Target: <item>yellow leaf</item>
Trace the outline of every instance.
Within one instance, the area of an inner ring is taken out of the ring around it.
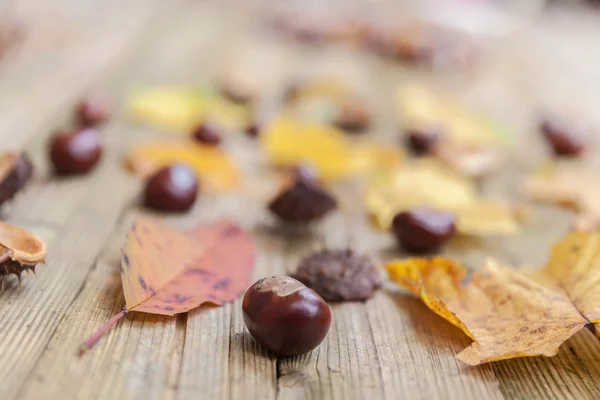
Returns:
[[[195,170],[204,188],[210,190],[222,190],[232,188],[239,183],[239,173],[227,155],[217,148],[189,142],[157,142],[140,145],[133,149],[127,158],[127,163],[134,173],[144,177],[150,174],[159,168],[175,162],[179,162],[187,164]]]
[[[439,94],[417,85],[403,86],[397,93],[397,104],[399,115],[407,130],[422,130],[437,129],[443,132],[441,142],[435,151],[441,160],[460,172],[469,175],[482,175],[497,166],[501,160],[501,150],[503,144],[509,144],[508,135],[498,123],[482,115],[478,114]]]
[[[321,179],[329,181],[345,178],[353,174],[374,172],[380,169],[392,167],[398,164],[403,157],[399,150],[370,143],[351,144],[340,130],[329,125],[315,122],[301,121],[289,116],[282,115],[270,123],[261,136],[261,140],[272,163],[278,166],[293,166],[308,162],[315,166]]]
[[[509,268],[502,267],[489,260],[482,272],[468,272],[460,263],[437,257],[430,260],[418,258],[392,262],[386,266],[392,280],[421,298],[430,309],[464,331],[474,341],[472,345],[458,354],[457,359],[471,365],[519,357],[544,355],[553,356],[557,354],[559,346],[586,325],[586,321],[562,289],[546,275],[537,280]]]
[[[400,167],[387,176],[381,177],[378,181],[374,181],[368,188],[364,199],[366,208],[373,218],[377,226],[386,230],[390,228],[393,217],[398,213],[417,206],[427,206],[442,210],[454,212],[457,216],[457,228],[460,233],[472,235],[501,234],[512,234],[518,232],[519,224],[514,210],[509,206],[501,202],[483,198],[479,195],[473,182],[467,178],[443,167],[433,160],[422,160],[413,164]]]
[[[203,119],[208,118],[215,121],[228,129],[238,129],[248,120],[248,111],[242,106],[231,103],[215,94],[208,91],[195,88],[175,86],[157,86],[136,91],[128,98],[128,108],[135,118],[178,132],[187,134]]]

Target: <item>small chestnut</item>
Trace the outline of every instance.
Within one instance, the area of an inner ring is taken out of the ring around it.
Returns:
[[[574,128],[567,126],[565,122],[553,120],[545,120],[540,124],[540,129],[556,156],[577,157],[581,155],[586,150],[586,141],[581,133],[576,131]]]
[[[245,129],[245,133],[250,137],[254,139],[258,137],[259,136],[261,132],[261,128],[258,122],[252,122],[247,125]]]
[[[98,96],[91,97],[91,96],[81,100],[76,107],[75,114],[77,122],[81,127],[94,127],[106,122],[110,116],[109,106],[107,100]]]
[[[306,353],[314,349],[323,341],[327,334],[331,323],[331,310],[325,301],[314,291],[295,279],[285,276],[274,276],[259,280],[247,290],[242,303],[243,316],[246,326],[257,342],[276,354],[284,356],[292,356]]]
[[[455,214],[426,207],[418,207],[400,213],[395,216],[392,223],[392,230],[396,237],[401,247],[410,252],[421,253],[435,250],[441,246],[452,237],[456,230],[455,221]]]
[[[428,129],[426,130],[411,130],[406,133],[406,139],[407,145],[412,152],[417,155],[424,155],[432,153],[435,147],[438,143],[441,137],[440,131],[433,129]]]
[[[198,194],[198,183],[196,175],[192,169],[184,164],[172,164],[161,169],[156,172],[147,180],[144,195],[145,206],[164,211],[177,211],[181,212],[189,210],[195,202]]]
[[[192,134],[193,139],[200,143],[216,146],[221,143],[221,138],[220,127],[214,123],[210,121],[204,121],[199,125],[195,128]]]
[[[58,174],[83,174],[88,172],[94,168],[102,157],[102,147],[100,137],[97,131],[90,129],[85,129],[80,131],[61,131],[53,137],[50,142],[50,157],[55,169]]]

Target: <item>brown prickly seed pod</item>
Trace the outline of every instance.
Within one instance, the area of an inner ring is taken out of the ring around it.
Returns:
[[[9,275],[15,275],[20,281],[22,273],[31,271],[35,273],[35,266],[43,261],[46,255],[46,247],[44,242],[34,234],[21,228],[0,222],[0,279],[3,290],[5,278]]]

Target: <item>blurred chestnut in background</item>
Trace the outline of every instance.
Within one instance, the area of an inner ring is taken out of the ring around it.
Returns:
[[[219,126],[215,123],[208,120],[204,121],[195,128],[192,134],[193,139],[198,142],[203,144],[216,146],[220,144],[221,140],[221,130]]]
[[[50,157],[55,170],[58,174],[83,174],[92,170],[98,163],[102,155],[102,146],[99,133],[93,129],[86,129],[79,131],[63,130],[51,138],[50,145]]]
[[[275,276],[261,279],[249,288],[244,297],[242,305],[243,315],[246,326],[256,341],[276,354],[284,356],[292,356],[306,353],[314,349],[323,341],[327,334],[331,323],[331,311],[326,302],[314,291],[295,279],[285,276]]]
[[[432,153],[437,145],[442,135],[439,130],[431,128],[426,130],[410,130],[405,133],[406,141],[408,147],[415,155],[426,155]]]
[[[102,97],[96,95],[94,96],[90,96],[81,100],[76,107],[75,114],[77,123],[82,127],[94,127],[102,124],[107,121],[110,115],[108,100]]]
[[[158,210],[182,212],[188,210],[192,207],[196,200],[198,192],[198,183],[196,175],[192,169],[184,164],[173,164],[160,169],[147,179],[144,195],[145,206]]]
[[[410,252],[421,253],[436,250],[452,237],[456,230],[455,223],[455,214],[426,207],[418,207],[400,213],[395,216],[392,223],[392,230],[398,241],[401,247]]]
[[[567,126],[566,122],[547,119],[540,124],[540,130],[556,156],[577,157],[582,155],[586,148],[586,141],[583,134],[579,132],[573,127]]]

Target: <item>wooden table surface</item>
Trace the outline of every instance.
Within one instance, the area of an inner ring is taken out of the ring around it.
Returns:
[[[508,166],[483,184],[484,192],[520,199],[519,177],[543,159],[546,151],[534,130],[540,110],[548,108],[581,115],[600,132],[600,14],[579,10],[528,15],[505,35],[485,39],[488,46],[473,76],[418,70],[358,53],[342,46],[317,49],[289,42],[259,27],[251,12],[232,2],[137,0],[120,1],[40,0],[14,2],[11,14],[28,32],[20,48],[0,61],[0,143],[4,149],[26,148],[38,169],[34,182],[4,211],[5,220],[35,231],[46,241],[49,251],[46,265],[39,268],[37,279],[11,280],[0,298],[0,400],[138,399],[280,399],[305,398],[330,399],[596,399],[600,397],[600,343],[585,329],[562,346],[558,356],[515,359],[470,368],[456,361],[453,356],[470,344],[467,336],[432,313],[416,299],[388,287],[366,303],[333,304],[334,322],[325,343],[308,355],[282,359],[269,354],[252,340],[242,322],[240,300],[219,308],[206,307],[172,318],[136,313],[127,316],[82,358],[76,354],[81,342],[124,306],[119,273],[120,247],[135,215],[143,211],[139,206],[140,181],[124,172],[121,163],[123,154],[135,144],[165,133],[130,121],[122,106],[103,131],[107,151],[100,167],[87,177],[59,179],[51,175],[46,152],[48,134],[67,123],[74,101],[91,89],[101,89],[121,101],[132,87],[155,83],[210,83],[231,53],[247,48],[268,58],[258,72],[271,89],[279,87],[292,75],[322,69],[354,77],[365,86],[378,110],[373,135],[394,144],[399,129],[393,116],[393,90],[400,83],[420,79],[441,85],[471,105],[505,121],[519,144]],[[383,261],[400,256],[391,237],[370,227],[357,198],[345,197],[342,209],[304,235],[281,235],[263,204],[278,182],[249,174],[244,188],[231,194],[204,194],[190,215],[164,218],[176,227],[229,216],[254,233],[260,251],[254,277],[291,272],[300,256],[320,246],[350,246]],[[542,265],[550,245],[567,231],[572,214],[554,207],[536,206],[522,233],[516,237],[457,240],[443,252],[475,266],[488,256],[516,265]],[[225,145],[242,165],[262,158],[257,144],[240,134],[228,135]],[[353,196],[352,189],[340,186],[337,194]]]

